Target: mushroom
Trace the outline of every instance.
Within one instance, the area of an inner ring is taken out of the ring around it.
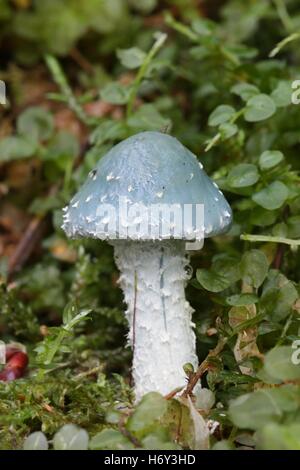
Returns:
[[[64,221],[63,228],[69,237],[90,237],[108,241],[113,245],[116,264],[121,274],[119,280],[127,306],[126,316],[129,324],[129,342],[133,351],[133,375],[137,401],[148,391],[156,391],[165,394],[186,384],[186,376],[183,367],[187,362],[197,367],[194,327],[191,318],[193,310],[185,298],[185,286],[191,275],[189,267],[189,249],[200,248],[203,238],[221,234],[228,230],[232,221],[232,213],[229,205],[215,183],[206,174],[196,157],[174,137],[158,132],[142,132],[127,139],[112,148],[99,162],[82,187],[64,210]]]

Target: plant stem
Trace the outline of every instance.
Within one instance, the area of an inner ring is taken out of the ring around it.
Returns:
[[[129,96],[126,113],[127,119],[131,116],[134,104],[137,94],[139,88],[142,81],[148,70],[148,68],[151,62],[163,45],[167,38],[167,34],[161,33],[146,56],[137,74],[132,86]]]
[[[209,151],[220,139],[222,136],[222,135],[219,131],[214,137],[207,142],[207,144],[205,148],[205,152]],[[245,111],[246,107],[243,107],[233,115],[231,119],[227,122],[230,124],[234,124],[237,120]]]
[[[71,88],[60,64],[54,56],[48,55],[45,58],[46,63],[52,75],[55,82],[58,86],[65,97],[67,101],[70,108],[83,123],[88,126],[95,125],[96,123],[94,118],[90,118],[85,112],[79,103],[73,92]]]
[[[279,17],[283,25],[288,33],[293,29],[293,25],[292,20],[288,12],[285,4],[283,0],[273,0],[273,2],[277,11]]]
[[[241,240],[252,242],[264,242],[279,243],[286,244],[292,246],[300,246],[300,240],[281,237],[276,237],[270,236],[260,235],[242,234],[240,237]]]
[[[210,358],[218,356],[219,354],[223,349],[226,344],[228,339],[223,337],[221,337],[218,342],[215,348],[210,351],[209,352],[205,359],[199,366],[197,370],[191,377],[187,386],[182,395],[182,396],[186,398],[192,394],[193,390],[197,383],[205,372],[208,370],[209,366]]]
[[[272,58],[276,56],[286,45],[296,40],[300,39],[300,32],[296,32],[291,34],[278,43],[274,49],[269,53],[269,57]]]
[[[176,31],[185,36],[189,39],[194,42],[199,42],[199,36],[195,33],[187,26],[180,22],[176,21],[170,13],[165,14],[165,23]]]
[[[166,24],[193,42],[202,45],[203,42],[201,37],[191,29],[187,26],[182,23],[175,20],[171,14],[167,13],[165,17]],[[220,44],[216,49],[218,53],[235,66],[241,65],[239,59],[230,52],[227,48]]]

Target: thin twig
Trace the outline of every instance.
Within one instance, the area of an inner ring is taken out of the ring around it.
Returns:
[[[226,344],[228,339],[223,337],[221,337],[218,342],[215,348],[210,351],[205,359],[199,366],[196,372],[191,376],[186,388],[185,389],[182,395],[182,396],[186,398],[192,394],[193,390],[197,383],[205,372],[209,369],[210,365],[210,359],[219,355],[219,354],[223,349]]]
[[[173,398],[181,391],[183,387],[178,387],[174,389],[163,397],[167,400],[169,400]]]
[[[42,238],[45,227],[45,220],[47,213],[42,215],[38,215],[32,218],[27,227],[24,233],[12,255],[9,260],[8,267],[8,275],[7,273],[8,282],[11,281],[12,276],[24,266],[30,257],[39,242]],[[59,185],[54,185],[56,186],[51,187],[48,195],[52,196],[56,195],[59,189]]]
[[[128,416],[123,415],[120,419],[118,425],[119,431],[128,439],[132,442],[135,447],[140,448],[141,448],[141,444],[136,437],[131,434],[126,428],[125,425],[125,421],[127,417]]]
[[[89,371],[82,372],[75,376],[74,378],[75,380],[79,380],[83,378],[87,377],[103,371],[103,364],[99,366],[98,366],[88,370]]]
[[[88,73],[93,73],[94,71],[92,64],[85,58],[77,48],[73,48],[70,52],[70,55],[79,66]]]
[[[45,222],[44,217],[36,216],[31,220],[26,229],[15,250],[9,260],[8,267],[8,281],[10,281],[14,273],[20,270],[24,265],[31,255],[42,236]]]
[[[283,259],[284,252],[285,246],[281,244],[280,244],[277,249],[274,261],[273,260],[273,265],[275,269],[280,269]]]

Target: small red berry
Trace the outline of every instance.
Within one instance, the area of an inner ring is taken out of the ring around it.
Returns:
[[[22,369],[24,370],[28,364],[28,355],[23,352],[16,352],[16,353],[12,355],[7,364],[7,367],[15,369]]]
[[[6,354],[7,362],[4,368],[0,373],[0,381],[8,382],[19,378],[23,376],[26,368],[28,364],[28,357],[26,353],[16,350],[12,351],[12,348],[10,349],[7,348]]]

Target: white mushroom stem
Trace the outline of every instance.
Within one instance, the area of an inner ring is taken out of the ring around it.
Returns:
[[[133,350],[133,366],[132,370],[135,387],[136,400],[140,399],[146,392],[155,391],[166,394],[175,389],[186,385],[186,376],[183,369],[184,364],[191,363],[197,368],[197,358],[195,350],[195,336],[191,319],[193,310],[185,298],[185,285],[190,276],[187,269],[188,259],[185,253],[185,244],[181,241],[141,242],[117,240],[113,243],[116,263],[121,273],[119,282],[123,290],[128,309],[126,314],[130,328],[128,336],[129,342]]]

